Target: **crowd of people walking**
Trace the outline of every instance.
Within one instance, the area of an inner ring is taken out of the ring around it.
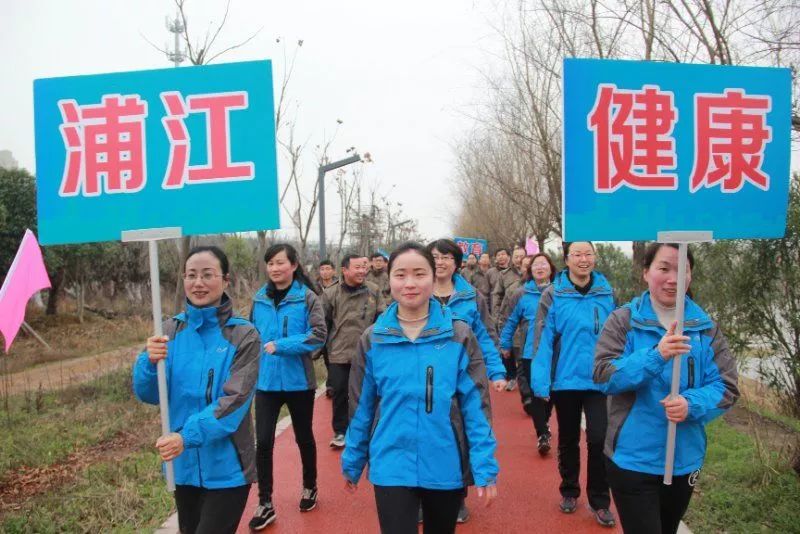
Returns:
[[[163,322],[164,336],[150,337],[132,372],[135,395],[143,402],[158,404],[156,363],[166,361],[172,431],[155,443],[162,460],[174,462],[176,484],[175,498],[181,533],[234,532],[241,519],[251,484],[257,482],[259,503],[248,525],[255,531],[265,529],[279,517],[272,500],[274,435],[282,407],[288,409],[300,455],[303,487],[299,489],[298,511],[307,513],[317,508],[317,437],[312,430],[317,381],[314,360],[323,358],[327,372],[325,391],[333,406],[329,447],[340,451],[344,491],[355,492],[367,466],[382,533],[416,533],[420,521],[425,533],[452,533],[458,523],[470,520],[465,497],[470,486],[489,506],[502,490],[502,468],[496,459],[490,395],[519,390],[521,410],[529,416],[531,426],[519,430],[536,435],[530,452],[552,461],[560,476],[560,511],[573,514],[583,493],[579,483],[582,420],[588,457],[585,496],[598,524],[613,527],[612,497],[625,533],[675,533],[687,508],[705,456],[705,425],[733,405],[738,396],[736,364],[719,327],[687,293],[682,333],[676,331],[678,257],[676,245],[653,243],[647,248],[642,275],[648,289],[628,303],[615,303],[611,281],[596,269],[596,250],[591,242],[563,243],[563,270],[547,252],[527,255],[523,246],[478,256],[464,253],[452,239],[439,239],[428,244],[404,243],[386,256],[346,254],[337,265],[322,260],[312,281],[291,244],[275,244],[263,256],[268,282],[253,295],[249,319],[235,317],[226,291],[230,277],[227,257],[217,246],[198,247],[189,252],[184,267],[185,311]],[[673,483],[662,484],[668,423],[678,424]],[[671,396],[672,358],[681,358],[680,395]],[[686,279],[689,286],[694,260],[691,255]],[[556,413],[555,438],[551,432],[552,410]]]

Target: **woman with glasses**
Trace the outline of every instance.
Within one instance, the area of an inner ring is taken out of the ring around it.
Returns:
[[[145,352],[140,354],[133,368],[133,387],[138,400],[153,404],[159,404],[156,364],[161,360],[165,361],[168,389],[170,423],[173,431],[158,438],[156,445],[162,460],[173,462],[176,486],[175,497],[180,531],[186,533],[235,533],[245,507],[251,483],[255,480],[254,443],[250,414],[250,405],[257,378],[261,343],[257,331],[248,321],[233,316],[232,302],[225,292],[229,282],[229,263],[224,253],[217,247],[195,247],[189,252],[184,267],[184,288],[187,298],[184,312],[163,322],[163,336],[149,337]]]
[[[251,319],[260,333],[263,346],[256,395],[257,466],[258,470],[259,503],[249,525],[252,530],[261,530],[276,520],[276,511],[272,501],[273,483],[273,453],[276,428],[281,408],[287,405],[301,459],[303,484],[299,506],[301,513],[313,510],[317,503],[317,450],[312,428],[316,381],[312,354],[323,346],[327,333],[322,304],[299,262],[296,250],[289,244],[275,244],[267,250],[264,257],[268,278],[267,284],[259,289],[254,297]]]
[[[428,244],[426,249],[433,257],[435,264],[435,275],[433,293],[434,298],[453,313],[454,317],[461,319],[469,325],[476,337],[482,351],[488,376],[495,390],[502,391],[506,386],[506,369],[502,362],[497,349],[496,331],[485,300],[456,270],[456,266],[460,264],[463,254],[460,248],[453,240],[439,239]],[[458,522],[462,523],[468,520],[469,512],[463,501],[458,516]]]
[[[509,307],[511,311],[503,327],[500,339],[500,346],[504,357],[509,357],[513,345],[515,332],[519,330],[523,333],[522,346],[522,360],[523,368],[520,380],[520,391],[531,384],[531,366],[533,355],[534,324],[542,291],[549,287],[555,277],[556,272],[555,265],[546,253],[538,253],[532,256],[523,275],[523,284],[512,292],[504,305]],[[534,396],[524,403],[524,409],[532,418],[538,441],[537,448],[540,455],[546,455],[550,450],[551,435],[548,423],[552,409],[550,402]]]
[[[687,295],[685,299],[684,327],[682,335],[675,335],[678,270],[678,246],[674,244],[653,243],[645,250],[643,277],[649,290],[611,314],[603,329],[595,351],[594,378],[609,397],[609,422],[605,448],[609,483],[624,531],[628,533],[675,533],[688,506],[697,477],[704,461],[706,446],[705,425],[732,407],[739,395],[736,364],[724,336],[706,312]],[[665,441],[669,421],[678,424],[672,485],[664,485]],[[671,400],[672,362],[676,357],[681,359],[680,394]],[[690,285],[694,259],[689,251],[686,287]]]
[[[534,395],[546,401],[552,399],[556,412],[558,427],[558,466],[561,477],[560,492],[562,497],[560,508],[563,513],[575,513],[580,492],[579,484],[581,419],[585,415],[588,456],[587,475],[587,494],[590,507],[597,522],[603,526],[610,527],[615,525],[615,519],[609,509],[610,501],[603,454],[603,446],[607,422],[605,398],[598,385],[592,380],[595,345],[606,318],[615,309],[612,289],[605,277],[595,270],[595,249],[591,242],[564,242],[564,255],[567,268],[556,275],[552,285],[543,292],[539,302],[534,331],[532,375]]]
[[[416,534],[418,510],[422,509],[425,533],[447,534],[455,531],[459,508],[466,486],[474,483],[488,506],[497,495],[496,482],[498,467],[495,457],[496,441],[492,431],[487,378],[481,352],[472,330],[433,297],[435,263],[429,251],[417,243],[407,243],[393,251],[389,260],[390,291],[394,302],[360,338],[350,374],[350,408],[352,416],[341,461],[347,489],[354,492],[364,469],[369,462],[369,480],[373,483],[381,533],[386,534]]]

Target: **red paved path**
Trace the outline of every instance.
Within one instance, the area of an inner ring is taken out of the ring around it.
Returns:
[[[498,498],[488,510],[478,500],[472,487],[467,502],[471,512],[470,520],[457,528],[457,534],[500,533],[589,533],[608,534],[622,531],[600,527],[595,522],[582,495],[576,514],[566,515],[559,512],[558,476],[554,448],[549,456],[541,458],[535,450],[536,441],[531,420],[521,411],[519,393],[515,392],[492,393],[494,427],[498,442],[498,458],[500,466]],[[328,447],[331,436],[331,403],[324,395],[316,400],[314,416],[314,432],[317,440],[319,501],[316,509],[308,513],[300,513],[297,507],[301,491],[301,471],[299,455],[291,426],[277,438],[275,448],[275,486],[273,498],[277,513],[277,521],[261,532],[268,533],[378,533],[379,529],[372,488],[364,475],[355,496],[346,492],[340,469],[339,454]],[[247,524],[257,504],[257,488],[254,484],[239,532],[248,533]],[[582,461],[581,486],[585,489],[585,442],[582,446]],[[556,419],[554,414],[550,423],[555,435]]]

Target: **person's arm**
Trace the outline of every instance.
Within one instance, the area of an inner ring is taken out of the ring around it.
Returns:
[[[513,345],[513,338],[516,330],[520,322],[523,318],[523,309],[521,296],[523,292],[514,292],[506,301],[503,305],[503,311],[500,313],[503,318],[503,322],[497,325],[503,330],[500,336],[500,348],[506,350],[510,350]]]
[[[495,485],[499,469],[495,456],[497,443],[491,427],[491,409],[488,386],[480,349],[476,338],[472,332],[466,332],[464,350],[460,356],[459,362],[456,392],[468,442],[470,467],[476,485],[480,487]]]
[[[488,377],[493,382],[504,379],[506,371],[501,359],[494,340],[491,336],[479,314],[475,314],[474,319],[470,325],[478,342],[483,356]]]
[[[296,356],[306,354],[314,351],[320,348],[324,345],[327,334],[327,328],[321,301],[313,291],[307,290],[306,292],[305,301],[307,313],[307,320],[309,327],[307,331],[303,333],[285,337],[274,341],[276,349],[273,355],[278,356]]]
[[[710,336],[712,340],[706,354],[705,371],[701,379],[699,387],[686,389],[681,395],[688,401],[688,420],[708,423],[732,407],[739,397],[738,382],[738,373],[735,360],[731,353],[726,339],[716,324],[710,331],[703,334]]]
[[[531,386],[535,396],[542,398],[548,398],[550,394],[553,355],[555,350],[554,345],[557,336],[555,320],[555,311],[553,290],[551,286],[545,290],[540,299],[535,321],[531,326],[534,330],[533,350],[534,355],[531,374],[532,382]]]
[[[358,483],[364,468],[368,460],[368,455],[370,436],[378,403],[377,390],[369,354],[372,328],[368,328],[361,337],[355,354],[352,359],[349,380],[349,412],[351,419],[345,438],[346,445],[341,457],[342,473],[347,480],[354,484]]]
[[[332,301],[333,297],[332,290],[327,289],[323,290],[322,297],[323,313],[324,313],[326,328],[326,338],[329,338],[332,333],[333,323],[333,313],[334,313]],[[326,343],[331,340],[330,339],[326,339]]]
[[[159,405],[159,399],[157,373],[157,365],[151,362],[146,349],[138,355],[132,369],[133,377],[132,383],[135,396],[141,401],[145,403]],[[162,325],[162,332],[169,340],[167,343],[167,356],[169,356],[174,343],[174,338],[178,324],[175,319],[171,318],[165,321]],[[164,360],[167,371],[166,375],[169,383],[169,370],[171,365],[171,361],[168,357]]]
[[[196,448],[215,440],[226,438],[238,429],[244,417],[249,416],[251,400],[253,396],[258,375],[261,350],[260,336],[254,327],[250,327],[244,332],[236,350],[227,378],[222,388],[223,394],[202,410],[192,415],[187,419],[180,432],[185,448]],[[246,328],[238,325],[237,329]]]
[[[661,373],[668,360],[662,357],[656,345],[651,347],[644,347],[633,351],[627,336],[630,329],[630,308],[620,308],[612,313],[606,321],[595,348],[595,359],[593,377],[594,382],[598,384],[604,394],[609,395],[621,393],[637,389]]]
[[[499,318],[501,307],[505,292],[503,277],[502,273],[499,273],[494,282],[492,290],[491,306],[492,304],[491,313],[492,317],[496,320]]]

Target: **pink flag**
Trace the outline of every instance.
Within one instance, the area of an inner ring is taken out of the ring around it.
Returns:
[[[0,330],[5,340],[5,351],[8,352],[23,322],[27,303],[32,296],[42,289],[52,287],[43,261],[42,254],[35,236],[30,230],[26,230],[23,240],[0,290]]]
[[[534,235],[533,237],[527,239],[526,242],[526,247],[525,247],[527,255],[534,255],[539,253],[539,248],[538,243]]]

